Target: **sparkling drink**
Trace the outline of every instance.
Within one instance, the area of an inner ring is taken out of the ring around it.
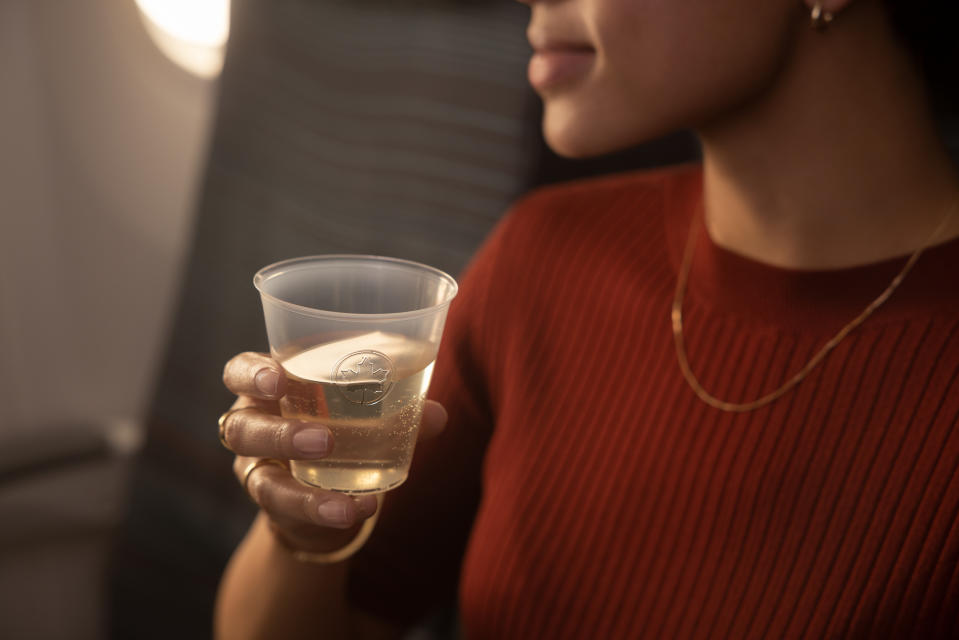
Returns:
[[[280,401],[281,412],[286,417],[319,422],[329,427],[333,435],[334,447],[330,455],[322,459],[310,461],[292,461],[291,469],[295,477],[310,485],[351,494],[376,493],[396,487],[406,479],[433,367],[435,348],[429,342],[414,340],[401,335],[376,331],[312,347],[281,360],[287,379],[287,393]]]
[[[260,269],[254,277],[254,285],[260,293],[271,355],[283,365],[289,385],[279,405],[284,416],[323,423],[333,431],[333,445],[328,457],[291,462],[291,471],[302,483],[351,494],[383,492],[402,483],[407,476],[427,390],[449,307],[458,290],[455,279],[429,265],[383,256],[357,255],[318,255],[283,260]]]

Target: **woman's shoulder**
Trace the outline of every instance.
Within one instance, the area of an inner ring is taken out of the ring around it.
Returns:
[[[667,241],[666,219],[674,216],[664,215],[687,195],[701,188],[701,166],[697,164],[683,164],[655,169],[639,170],[579,179],[535,188],[515,201],[488,240],[488,253],[495,254],[500,261],[521,260],[524,264],[533,259],[543,263],[586,252],[611,252],[632,251],[635,245],[631,240],[640,237],[661,239],[664,245]]]
[[[512,296],[522,282],[535,283],[555,278],[571,265],[578,273],[596,271],[610,273],[618,269],[634,269],[643,264],[666,264],[670,260],[669,239],[664,221],[673,216],[663,215],[678,201],[677,194],[700,187],[702,170],[698,164],[686,164],[650,170],[633,171],[575,180],[536,188],[515,201],[474,258],[471,271],[484,273],[484,288],[495,282],[504,283]]]
[[[531,216],[546,213],[553,215],[564,212],[583,213],[601,211],[629,206],[635,212],[636,206],[645,204],[647,208],[661,206],[663,196],[675,191],[683,191],[695,188],[701,183],[701,165],[696,162],[650,169],[636,170],[583,178],[542,186],[529,191],[516,202],[512,209],[519,215]]]
[[[559,242],[573,234],[580,240],[587,241],[594,236],[604,236],[603,229],[617,228],[625,235],[663,233],[664,213],[676,202],[682,201],[684,195],[701,189],[701,166],[697,164],[683,164],[661,168],[638,170],[584,178],[537,187],[514,201],[501,222],[499,234],[507,245],[512,240],[519,244]]]

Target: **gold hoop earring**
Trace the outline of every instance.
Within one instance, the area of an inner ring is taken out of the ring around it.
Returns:
[[[825,30],[832,21],[834,17],[832,13],[824,9],[822,2],[815,2],[810,13],[810,27],[816,30],[822,31]]]

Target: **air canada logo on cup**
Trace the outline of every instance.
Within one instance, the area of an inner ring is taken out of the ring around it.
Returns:
[[[385,354],[371,349],[352,353],[340,359],[333,369],[332,376],[338,389],[347,400],[356,404],[372,405],[381,401],[387,396],[393,385],[394,362]]]

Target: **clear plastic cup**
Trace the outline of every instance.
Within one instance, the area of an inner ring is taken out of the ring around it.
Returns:
[[[335,442],[331,454],[319,460],[291,461],[291,470],[295,478],[309,485],[350,494],[381,493],[399,485],[407,478],[423,407],[450,302],[457,293],[457,283],[451,276],[435,268],[409,261],[384,257],[356,255],[326,255],[291,259],[266,266],[254,276],[254,285],[260,292],[271,353],[282,365],[287,379],[287,391],[279,404],[284,417],[315,421],[329,426]]]

